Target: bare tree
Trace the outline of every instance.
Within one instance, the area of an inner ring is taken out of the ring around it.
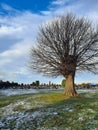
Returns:
[[[97,68],[98,60],[98,29],[94,28],[89,20],[88,20],[84,18],[78,18],[75,16],[71,14],[67,14],[66,16],[62,16],[51,21],[40,28],[39,33],[37,39],[37,43],[36,47],[32,47],[31,51],[30,62],[30,66],[32,70],[36,72],[41,73],[46,76],[54,76],[56,77],[60,75],[64,76],[66,79],[66,83],[64,93],[69,96],[76,96],[77,94],[74,87],[74,79],[76,71],[83,71],[87,70],[92,72],[95,73]]]

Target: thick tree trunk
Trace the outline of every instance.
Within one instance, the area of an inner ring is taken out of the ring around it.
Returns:
[[[74,84],[74,74],[70,74],[66,76],[65,75],[66,81],[65,85],[64,94],[67,96],[77,96],[78,95],[75,89]]]

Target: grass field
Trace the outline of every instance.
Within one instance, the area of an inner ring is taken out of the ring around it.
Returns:
[[[79,91],[80,95],[79,97],[69,98],[65,97],[61,92],[44,93],[28,94],[19,95],[5,96],[5,97],[1,95],[0,100],[0,129],[3,130],[98,130],[98,91],[82,91],[81,89],[80,93]]]

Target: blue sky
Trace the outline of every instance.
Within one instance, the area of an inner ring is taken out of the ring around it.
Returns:
[[[48,8],[49,6],[47,5],[51,4],[52,0],[27,0],[29,1],[25,0],[0,0],[1,1],[1,5],[2,3],[10,6],[14,8],[15,9],[22,11],[26,11],[26,10],[30,11],[34,13],[40,13],[40,11],[44,10],[48,10]],[[9,13],[7,12],[3,10],[4,12]],[[2,9],[2,4],[1,7]]]
[[[0,79],[2,80],[6,80],[13,81],[21,83],[23,82],[26,83],[30,83],[36,80],[41,80],[39,81],[48,83],[50,81],[54,83],[59,83],[62,81],[63,77],[53,78],[49,78],[43,77],[39,74],[35,74],[31,72],[27,66],[28,66],[30,47],[31,49],[32,45],[36,45],[36,38],[38,31],[40,25],[54,18],[55,16],[62,15],[66,14],[67,12],[71,12],[75,13],[78,17],[84,16],[92,21],[94,25],[96,25],[98,20],[98,0],[0,0]],[[89,82],[94,83],[98,83],[98,75],[91,74],[91,73],[84,72],[82,73],[77,73],[76,76],[75,81],[76,83]]]

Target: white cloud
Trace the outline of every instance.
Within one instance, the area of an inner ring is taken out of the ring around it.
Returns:
[[[1,45],[0,43],[1,48],[5,46],[6,48],[5,50],[0,49],[0,70],[2,70],[5,72],[0,73],[0,77],[1,79],[12,80],[21,80],[19,77],[19,75],[24,76],[24,75],[29,78],[30,76],[30,74],[27,67],[26,68],[28,61],[31,45],[36,44],[36,37],[38,30],[40,24],[47,20],[47,17],[42,16],[40,15],[34,14],[30,12],[26,11],[27,12],[23,12],[16,14],[18,15],[12,16],[0,16],[0,21],[1,25],[0,30],[0,41],[2,41]],[[7,43],[8,39],[10,41]],[[8,48],[6,47],[6,46],[8,46]]]
[[[21,12],[17,10],[8,5],[4,3],[0,3],[1,6],[3,10],[7,11],[13,14],[14,13],[15,14],[16,13],[17,14]]]
[[[28,75],[29,73],[26,67],[22,67],[18,69],[12,74],[19,75]]]
[[[1,5],[4,10],[11,11],[16,10],[10,6],[6,4],[2,3]]]
[[[13,61],[11,59],[5,58],[1,58],[0,56],[0,63],[1,61],[0,65],[1,69],[4,69],[4,66],[7,64],[11,63]]]
[[[0,57],[15,57],[18,56],[16,57],[21,56],[22,52],[19,50],[8,50],[0,54]]]
[[[53,1],[52,4],[53,5],[63,5],[64,4],[66,0],[55,0],[57,1]]]
[[[17,33],[21,33],[23,29],[22,27],[17,27],[16,29],[16,27],[2,26],[1,25],[0,32],[0,37],[1,37],[5,35],[6,36],[12,35]]]
[[[63,5],[67,2],[69,2],[69,0],[56,0],[52,2],[52,5]]]

